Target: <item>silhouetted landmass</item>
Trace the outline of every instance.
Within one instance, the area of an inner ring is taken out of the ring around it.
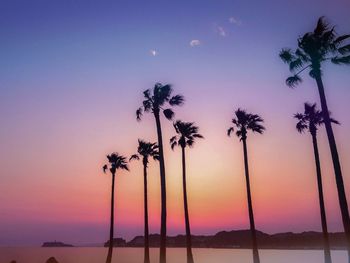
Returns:
[[[59,263],[56,259],[55,257],[51,257],[45,262],[48,263]]]
[[[321,232],[309,232],[295,233],[289,232],[270,235],[256,230],[256,234],[259,248],[268,249],[319,249],[323,248],[323,238]],[[223,231],[219,232],[214,235],[192,235],[192,246],[198,248],[251,248],[252,246],[250,230],[239,230],[235,231]],[[346,246],[345,233],[329,233],[331,249],[345,249]],[[178,235],[176,236],[171,236],[167,237],[167,247],[186,247],[186,235]],[[129,247],[142,247],[144,243],[144,239],[143,236],[137,236],[122,246]],[[149,237],[149,241],[150,247],[159,247],[160,242],[160,238],[159,234],[151,234]]]
[[[74,246],[70,244],[66,244],[61,242],[53,241],[55,242],[44,242],[42,246],[43,247],[72,247]]]
[[[125,240],[121,238],[114,238],[113,241],[113,247],[126,247],[127,245],[127,244],[126,240]],[[108,241],[104,243],[104,247],[109,247],[109,243],[111,242]]]

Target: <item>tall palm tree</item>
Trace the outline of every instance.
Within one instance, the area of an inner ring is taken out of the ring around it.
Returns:
[[[187,146],[192,147],[194,143],[197,138],[203,138],[203,136],[198,133],[199,128],[190,122],[183,122],[179,120],[174,123],[174,127],[177,134],[170,139],[171,148],[174,149],[175,146],[180,146],[182,151],[182,162],[183,188],[184,210],[185,219],[186,235],[187,257],[187,263],[192,263],[194,262],[192,250],[192,242],[191,237],[190,222],[188,208],[187,195],[186,172],[186,164],[185,149]]]
[[[350,35],[344,35],[338,36],[334,28],[330,26],[322,16],[318,21],[317,25],[313,32],[308,32],[298,39],[298,47],[294,52],[290,49],[282,49],[279,55],[282,60],[289,65],[289,69],[294,75],[286,79],[286,84],[291,87],[294,87],[302,81],[300,74],[305,70],[309,70],[309,74],[316,82],[318,88],[323,116],[325,126],[333,162],[339,202],[341,210],[342,219],[345,232],[347,239],[348,261],[350,262],[350,220],[346,194],[343,181],[342,172],[337,149],[336,142],[331,123],[322,78],[322,65],[329,61],[338,65],[350,65],[350,44],[344,43],[350,39]]]
[[[107,155],[108,163],[103,166],[103,170],[105,174],[108,169],[112,175],[112,179],[111,200],[111,204],[110,225],[109,246],[106,262],[107,263],[111,263],[112,258],[114,233],[114,199],[115,179],[116,171],[119,169],[125,170],[129,171],[129,170],[126,157],[123,156],[118,154],[119,153],[114,152],[113,154]]]
[[[174,111],[170,108],[165,108],[168,104],[171,106],[181,106],[184,102],[184,98],[182,95],[178,95],[172,96],[172,88],[170,84],[163,85],[160,83],[156,83],[153,90],[148,89],[143,92],[144,98],[142,106],[136,111],[137,120],[141,120],[141,118],[144,112],[153,114],[155,119],[156,124],[159,152],[160,173],[161,193],[161,217],[160,240],[160,263],[166,263],[166,220],[167,216],[166,199],[166,180],[165,167],[163,145],[162,133],[160,117],[161,110],[167,119],[172,120],[174,116]]]
[[[317,180],[318,186],[319,200],[321,219],[323,235],[324,247],[324,251],[325,263],[331,263],[331,257],[329,239],[326,216],[324,201],[321,171],[319,155],[317,138],[317,134],[318,126],[324,125],[324,119],[323,115],[321,111],[317,110],[316,104],[304,103],[304,113],[298,113],[293,116],[298,120],[296,128],[301,134],[307,130],[309,131],[312,137],[313,146],[316,169]],[[331,119],[331,122],[338,123],[336,120]]]
[[[149,246],[149,235],[148,214],[148,204],[147,181],[147,169],[149,161],[150,156],[151,157],[155,160],[159,160],[159,154],[158,147],[156,143],[145,142],[145,141],[139,139],[138,142],[138,147],[137,151],[138,153],[131,156],[130,160],[138,160],[142,158],[143,167],[144,183],[144,263],[150,263]]]
[[[250,227],[252,239],[253,255],[253,259],[254,263],[259,263],[260,261],[257,244],[256,232],[254,218],[250,186],[249,169],[248,165],[247,140],[247,134],[249,130],[261,134],[264,132],[265,128],[262,124],[263,120],[259,115],[253,114],[248,113],[244,110],[239,109],[235,111],[235,116],[233,117],[232,122],[234,126],[229,128],[227,133],[229,137],[236,129],[236,136],[239,137],[243,144],[244,160],[245,171],[246,183],[249,216],[250,222]]]

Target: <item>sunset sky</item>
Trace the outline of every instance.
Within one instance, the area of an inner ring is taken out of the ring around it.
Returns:
[[[40,245],[44,241],[56,240],[76,244],[86,244],[106,241],[108,237],[111,175],[104,175],[101,168],[106,161],[106,154],[116,151],[127,156],[136,153],[137,138],[156,141],[155,123],[152,115],[145,115],[141,123],[136,121],[135,111],[141,104],[143,91],[158,82],[173,84],[174,92],[185,95],[185,105],[176,109],[176,119],[196,122],[205,138],[188,151],[188,193],[192,230],[193,234],[211,234],[221,230],[245,229],[249,227],[243,166],[242,145],[236,137],[228,138],[226,133],[235,109],[240,107],[261,115],[265,121],[266,131],[264,135],[249,134],[248,141],[253,201],[257,228],[268,233],[294,231],[321,230],[312,144],[309,134],[299,135],[295,128],[294,113],[302,111],[304,101],[320,103],[315,82],[305,73],[303,83],[294,90],[288,88],[284,81],[289,75],[288,67],[277,56],[282,47],[295,47],[297,37],[313,29],[319,16],[325,15],[340,34],[350,33],[349,0],[239,1],[210,0],[204,1],[89,1],[84,0],[40,1],[0,0],[0,246]],[[330,111],[342,125],[334,127],[341,159],[348,201],[350,200],[350,86],[350,66],[324,65],[324,80]],[[118,172],[116,182],[116,218],[115,235],[129,239],[143,233],[143,182],[141,162],[131,162],[129,172]],[[184,233],[180,150],[171,151],[168,141],[174,134],[172,123],[163,118],[168,198],[168,234]],[[326,207],[330,231],[343,231],[330,155],[323,127],[319,134]],[[149,174],[150,229],[152,233],[159,231],[160,205],[159,169],[157,163],[151,162]]]

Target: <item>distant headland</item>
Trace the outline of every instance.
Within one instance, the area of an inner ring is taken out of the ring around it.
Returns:
[[[52,242],[44,242],[42,245],[42,247],[74,247],[74,246],[70,244],[66,244],[62,242],[54,241]]]
[[[310,231],[299,233],[294,233],[290,232],[273,234],[271,235],[260,231],[256,231],[259,247],[262,249],[323,249],[323,244],[322,233]],[[250,230],[234,230],[232,231],[221,231],[213,235],[192,235],[192,246],[198,248],[251,248],[251,235]],[[137,236],[128,242],[124,239],[115,237],[113,246],[118,247],[143,247],[144,243],[144,236]],[[338,233],[330,233],[330,244],[333,249],[346,249],[346,242],[344,233],[340,232]],[[186,235],[179,235],[175,236],[167,236],[167,247],[186,247]],[[150,247],[159,247],[160,241],[160,234],[151,234],[149,237]],[[107,247],[109,243],[108,241],[103,245]]]

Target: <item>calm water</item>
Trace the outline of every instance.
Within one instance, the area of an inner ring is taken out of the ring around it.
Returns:
[[[0,263],[8,263],[12,260],[16,260],[19,263],[44,263],[50,256],[54,256],[61,263],[99,263],[104,262],[107,251],[105,248],[0,248]],[[323,252],[318,250],[260,250],[261,263],[323,263]],[[252,263],[251,251],[242,249],[194,249],[195,263],[230,263],[234,262],[241,263]],[[118,248],[114,250],[113,263],[143,263],[143,248]],[[186,262],[186,251],[182,248],[168,248],[168,263],[177,263]],[[332,251],[332,255],[333,263],[347,263],[347,255],[345,251]],[[158,262],[158,249],[151,249],[151,262]]]

